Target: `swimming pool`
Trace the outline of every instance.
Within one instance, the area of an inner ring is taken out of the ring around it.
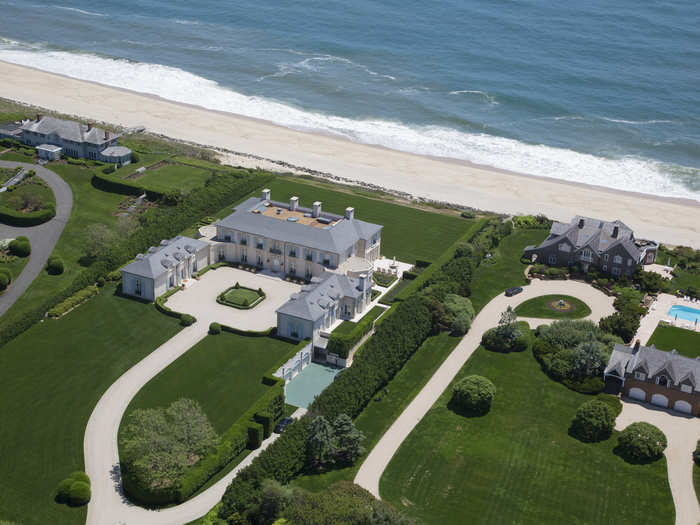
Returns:
[[[700,323],[700,310],[693,308],[685,306],[679,305],[674,305],[669,309],[668,315],[673,318],[677,318],[685,320],[692,322],[696,322]]]

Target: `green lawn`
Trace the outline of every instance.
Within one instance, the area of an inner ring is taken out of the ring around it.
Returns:
[[[363,410],[355,420],[355,425],[367,436],[364,445],[368,453],[415,396],[419,392],[461,339],[442,333],[426,340],[382,392],[375,396],[374,400]],[[363,461],[364,456],[352,467],[340,469],[326,473],[301,476],[292,483],[308,490],[319,491],[339,480],[352,480]]]
[[[357,327],[358,322],[347,321],[342,321],[332,332],[338,335],[344,335],[349,333]],[[378,318],[382,313],[386,311],[386,308],[381,306],[375,306],[365,313],[361,320],[368,319],[374,320]]]
[[[457,415],[446,408],[452,392],[450,387],[408,437],[391,461],[380,482],[381,497],[427,524],[443,525],[471,523],[488,524],[634,524],[645,523],[674,524],[674,508],[667,480],[665,458],[650,465],[629,465],[612,452],[617,442],[616,435],[602,443],[584,444],[569,436],[567,430],[578,406],[588,398],[550,380],[542,371],[530,352],[501,354],[479,348],[459,373],[457,379],[470,374],[478,374],[490,378],[498,389],[490,413],[483,417],[469,418]],[[631,497],[635,500],[635,505],[619,505]]]
[[[515,308],[515,312],[520,316],[527,317],[553,319],[578,319],[583,318],[591,314],[591,310],[586,303],[574,297],[566,295],[545,295],[525,301]],[[560,300],[565,301],[571,308],[565,311],[551,307],[552,303],[558,304]]]
[[[457,239],[473,222],[462,218],[455,214],[430,212],[407,206],[391,203],[384,197],[366,192],[361,193],[375,196],[369,198],[350,191],[339,191],[329,184],[316,183],[312,184],[298,179],[279,177],[268,185],[272,192],[272,199],[286,202],[292,196],[299,196],[301,206],[310,207],[314,201],[322,201],[324,210],[342,215],[347,206],[355,207],[355,218],[383,225],[381,251],[387,257],[395,257],[401,261],[412,263],[417,259],[433,261]]]
[[[134,180],[137,184],[141,185],[145,188],[151,188],[166,191],[174,191],[179,190],[184,194],[189,193],[192,189],[203,186],[212,173],[210,171],[196,167],[179,164],[173,164],[169,163],[156,169],[146,171],[144,175]]]
[[[114,287],[108,286],[97,296],[59,320],[48,320],[36,325],[0,349],[0,411],[2,418],[0,429],[0,449],[3,453],[0,463],[0,518],[28,525],[76,525],[85,523],[85,508],[75,509],[53,503],[53,492],[57,483],[72,471],[83,470],[83,439],[86,424],[95,405],[107,388],[132,366],[180,330],[177,320],[160,314],[153,306],[113,295]]]
[[[658,324],[647,344],[649,345],[653,344],[657,348],[668,351],[675,349],[681,354],[688,357],[693,358],[700,356],[700,333],[681,328],[663,324]]]
[[[22,148],[18,150],[12,150],[0,155],[0,160],[19,162],[31,163],[34,161],[35,153],[34,149]],[[0,151],[4,151],[5,148],[0,147]]]
[[[52,190],[44,181],[37,177],[25,178],[22,182],[15,186],[13,190],[0,193],[0,205],[16,211],[24,211],[31,212],[40,210],[56,204],[54,195]]]
[[[252,337],[223,332],[217,335],[210,335],[189,350],[149,382],[134,398],[127,409],[126,415],[137,408],[148,408],[166,406],[180,398],[190,398],[199,402],[217,431],[222,434],[234,422],[269,388],[262,383],[262,376],[279,363],[281,365],[287,355],[294,351],[297,345],[269,337]]]
[[[510,287],[526,285],[524,271],[527,266],[519,261],[526,245],[538,244],[547,237],[548,231],[544,230],[526,230],[518,229],[501,241],[499,245],[493,252],[490,260],[484,262],[475,270],[472,282],[472,291],[471,300],[477,312],[482,308],[494,297]]]
[[[243,287],[235,288],[230,288],[230,289],[223,294],[223,300],[226,302],[239,307],[246,307],[256,302],[262,296],[255,290]]]
[[[2,168],[0,168],[0,183],[4,183],[6,182],[17,174],[18,170],[14,169]],[[4,149],[1,145],[0,150],[1,152],[3,148]]]

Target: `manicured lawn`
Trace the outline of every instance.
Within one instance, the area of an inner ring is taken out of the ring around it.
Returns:
[[[269,388],[262,383],[262,376],[278,364],[283,364],[285,357],[295,349],[296,345],[278,339],[266,337],[249,337],[226,332],[216,335],[210,335],[189,350],[149,382],[134,398],[127,409],[126,415],[137,408],[148,408],[166,406],[180,398],[190,398],[199,402],[217,431],[221,434],[234,422]]]
[[[18,150],[12,150],[0,155],[0,160],[30,163],[34,161],[35,154],[33,149],[22,148]],[[5,149],[0,146],[1,151]]]
[[[225,302],[238,307],[248,307],[257,301],[262,296],[255,290],[243,287],[236,288],[234,287],[225,292],[222,298]]]
[[[515,312],[520,316],[525,317],[559,319],[579,319],[587,316],[591,314],[590,308],[582,301],[574,297],[566,295],[545,295],[525,301],[515,308]],[[552,306],[552,303],[557,304],[561,300],[565,301],[567,310],[560,310]]]
[[[472,523],[487,524],[626,524],[655,523],[671,525],[674,521],[674,508],[667,480],[665,458],[649,465],[629,465],[612,452],[617,442],[616,435],[601,443],[584,444],[569,436],[567,430],[578,406],[588,398],[550,380],[541,370],[530,352],[507,354],[493,353],[479,348],[458,375],[458,379],[468,374],[478,374],[490,378],[498,388],[490,413],[483,417],[469,418],[457,415],[446,408],[452,392],[450,387],[408,437],[391,461],[380,482],[382,498],[428,524],[442,525]],[[634,495],[635,505],[618,505]]]
[[[357,327],[358,322],[346,321],[342,321],[333,331],[334,334],[343,335],[349,333]],[[372,321],[379,317],[382,313],[386,311],[386,308],[379,306],[375,306],[365,313],[361,320],[367,319]]]
[[[471,300],[477,312],[493,298],[509,287],[522,286],[526,284],[524,272],[526,265],[520,262],[523,250],[527,245],[538,244],[547,237],[548,231],[544,230],[515,230],[512,234],[502,240],[499,245],[493,252],[491,258],[482,262],[473,274]]]
[[[143,176],[138,178],[135,182],[141,185],[145,188],[150,188],[168,191],[180,190],[183,194],[189,193],[194,188],[203,186],[206,181],[211,175],[210,171],[196,167],[178,164],[168,164],[153,170],[147,170]]]
[[[700,333],[685,329],[668,325],[659,324],[653,333],[647,344],[649,345],[653,344],[657,348],[668,351],[675,349],[681,354],[687,357],[694,358],[700,356]]]
[[[462,338],[452,337],[445,332],[426,340],[382,392],[377,395],[355,420],[355,424],[366,436],[364,445],[368,454],[376,443],[430,378]],[[292,483],[312,491],[320,491],[338,480],[352,480],[363,461],[364,456],[352,467],[337,470],[322,474],[301,476]]]
[[[56,204],[54,195],[51,189],[44,181],[37,177],[26,178],[11,191],[7,191],[0,193],[0,205],[19,212],[31,212],[40,210]]]
[[[59,320],[48,320],[36,325],[0,349],[0,411],[2,418],[0,429],[0,450],[4,451],[0,465],[0,518],[27,525],[76,525],[85,523],[86,508],[75,509],[53,502],[55,485],[70,472],[83,469],[83,439],[86,424],[95,405],[107,388],[127,370],[180,330],[177,320],[160,314],[153,306],[113,295],[114,287],[108,286],[97,296]]]
[[[462,218],[455,214],[435,213],[392,203],[385,197],[367,192],[362,192],[375,198],[369,198],[350,191],[339,191],[329,184],[316,183],[312,184],[296,179],[279,177],[268,185],[272,192],[272,199],[285,202],[292,196],[299,196],[301,206],[310,207],[314,201],[322,201],[324,210],[344,215],[345,208],[350,206],[355,208],[355,218],[383,225],[381,251],[387,257],[395,257],[401,261],[413,263],[418,259],[433,261],[457,239],[473,222]]]

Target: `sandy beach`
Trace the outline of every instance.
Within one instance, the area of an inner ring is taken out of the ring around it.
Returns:
[[[634,229],[637,236],[674,244],[690,245],[700,249],[700,203],[690,200],[661,198],[635,193],[636,187],[624,192],[514,173],[452,160],[421,156],[353,142],[330,136],[299,131],[240,116],[167,101],[159,98],[69,78],[0,61],[0,97],[50,109],[67,114],[128,127],[143,126],[149,131],[176,139],[247,154],[243,155],[227,154],[229,163],[289,171],[273,160],[355,181],[371,184],[421,197],[502,213],[543,213],[554,219],[568,221],[577,214],[608,219],[620,219]]]

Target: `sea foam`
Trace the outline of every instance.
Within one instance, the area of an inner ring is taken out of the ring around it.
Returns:
[[[358,142],[419,154],[456,159],[513,171],[556,179],[662,196],[691,198],[700,201],[700,192],[694,192],[671,178],[672,174],[693,169],[630,156],[615,159],[600,157],[567,149],[526,143],[508,138],[481,133],[470,133],[439,126],[411,125],[379,119],[354,119],[305,110],[274,100],[239,93],[217,83],[180,69],[156,64],[130,61],[81,53],[71,53],[26,46],[3,38],[0,42],[0,60],[28,66],[80,79],[159,96],[165,99],[265,120],[296,129],[328,133]]]

